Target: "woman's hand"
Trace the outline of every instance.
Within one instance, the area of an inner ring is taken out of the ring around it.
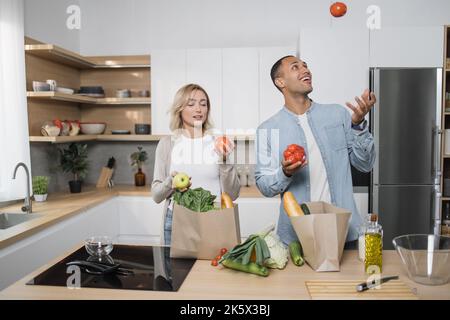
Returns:
[[[228,156],[228,155],[232,153],[235,147],[235,145],[233,141],[229,139],[225,136],[221,136],[221,137],[216,138],[214,148],[215,152],[220,156],[222,156],[223,160],[224,162]]]
[[[177,190],[181,192],[184,192],[188,190],[191,186],[192,185],[191,180],[192,177],[189,177],[189,183],[187,187],[180,189],[176,187],[175,183],[174,178],[178,173],[179,172],[174,171],[171,173],[172,181],[172,187],[174,191]]]

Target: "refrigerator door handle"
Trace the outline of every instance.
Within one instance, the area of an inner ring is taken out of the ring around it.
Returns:
[[[432,149],[431,155],[432,161],[432,171],[431,173],[434,180],[434,184],[438,184],[440,183],[440,179],[441,173],[439,169],[440,169],[440,160],[439,162],[440,154],[439,149],[441,137],[439,136],[442,134],[442,130],[439,129],[441,128],[433,123],[432,126],[432,141],[431,145]]]
[[[433,162],[434,170],[433,174],[434,180],[434,184],[441,184],[441,164],[440,160],[441,152],[441,144],[442,138],[441,136],[443,132],[441,127],[442,123],[442,83],[443,75],[442,68],[437,68],[436,73],[436,123],[434,124],[433,135],[434,139],[433,144],[433,153],[432,153],[434,157]]]
[[[430,212],[430,229],[434,231],[432,232],[435,234],[440,234],[440,226],[441,222],[440,213],[440,199],[442,195],[439,191],[439,186],[434,186],[436,187],[432,189],[431,195]]]

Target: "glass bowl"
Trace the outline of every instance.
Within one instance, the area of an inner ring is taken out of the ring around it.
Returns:
[[[407,272],[410,279],[420,284],[431,285],[442,285],[450,282],[450,237],[446,236],[418,234],[407,235],[399,236],[393,239],[393,243]]]
[[[112,240],[110,237],[106,236],[94,236],[85,240],[85,247],[89,255],[96,257],[101,257],[109,255],[113,249],[113,245]]]

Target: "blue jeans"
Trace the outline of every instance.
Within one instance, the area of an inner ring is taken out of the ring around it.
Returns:
[[[173,212],[169,207],[165,216],[164,225],[164,239],[165,245],[170,245],[171,243],[172,223],[173,216]]]

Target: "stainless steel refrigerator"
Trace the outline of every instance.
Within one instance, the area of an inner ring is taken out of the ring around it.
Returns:
[[[384,248],[393,249],[392,239],[398,235],[424,233],[439,233],[440,225],[440,163],[442,92],[442,69],[438,68],[403,69],[397,68],[371,68],[370,73],[370,86],[378,100],[372,109],[370,118],[377,156],[371,176],[370,193],[370,204],[371,212],[379,214],[379,221],[384,231]]]

